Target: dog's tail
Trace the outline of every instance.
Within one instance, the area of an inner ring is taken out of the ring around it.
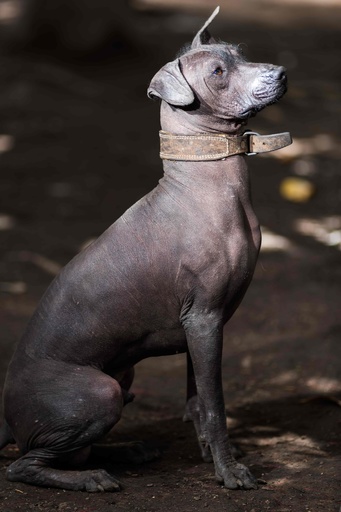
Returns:
[[[6,421],[4,421],[0,428],[0,450],[2,449],[9,444],[11,444],[15,443],[11,430]]]

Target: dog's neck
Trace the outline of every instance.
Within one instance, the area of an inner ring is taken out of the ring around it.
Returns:
[[[246,158],[238,154],[228,159],[208,162],[175,161],[163,160],[164,177],[159,181],[159,186],[166,195],[175,200],[179,205],[184,204],[189,208],[195,203],[202,212],[206,212],[208,218],[224,215],[230,210],[231,204],[230,198],[234,198],[232,202],[238,201],[248,213],[253,215],[249,172],[246,162]]]
[[[167,196],[176,198],[176,202],[185,203],[189,209],[192,203],[199,204],[201,210],[206,212],[209,219],[225,219],[227,215],[233,215],[229,198],[233,196],[233,201],[237,200],[243,208],[252,229],[258,230],[258,222],[252,207],[249,174],[246,159],[242,153],[223,159],[208,161],[174,160],[163,159],[164,176],[160,181],[159,186],[166,192]],[[170,112],[164,107],[161,111],[161,129],[174,133],[193,136],[198,135],[204,131],[214,134],[223,131],[230,136],[238,136],[242,127],[236,127],[231,124],[227,128],[219,124],[214,127],[209,122],[204,128],[201,120],[199,126],[186,121],[186,116],[181,117],[173,116],[174,112]]]
[[[237,184],[243,180],[248,180],[248,170],[244,155],[240,155],[236,155],[225,160],[209,161],[181,161],[163,160],[164,175],[172,178],[172,180],[180,181],[189,185],[192,181],[197,183],[200,182],[204,186],[208,186],[211,181],[221,180],[225,181],[224,175],[228,174],[232,184],[233,180]]]
[[[184,135],[198,135],[202,133],[210,133],[214,134],[219,133],[223,133],[229,136],[238,136],[244,131],[247,121],[237,120],[233,119],[229,120],[224,119],[210,115],[201,109],[191,111],[190,109],[186,110],[173,107],[162,100],[161,107],[161,129],[166,132]]]
[[[245,123],[233,121],[227,123],[226,121],[213,119],[206,115],[193,111],[193,116],[191,112],[175,108],[163,101],[161,102],[161,127],[163,131],[175,134],[189,136],[198,135],[205,133],[224,133],[230,136],[237,136],[242,132],[245,127]],[[163,160],[164,172],[169,175],[177,176],[179,171],[187,175],[196,175],[198,179],[201,174],[211,179],[215,176],[225,172],[229,168],[235,172],[240,168],[245,175],[247,169],[244,157],[239,155],[225,160],[221,160],[206,162],[174,160]]]

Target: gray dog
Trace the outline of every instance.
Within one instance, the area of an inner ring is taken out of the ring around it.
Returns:
[[[189,45],[176,60],[165,65],[152,79],[148,92],[149,97],[161,98],[161,155],[164,160],[164,175],[157,187],[133,206],[96,241],[71,261],[53,282],[43,297],[10,363],[4,390],[4,421],[0,434],[0,448],[15,441],[23,455],[7,468],[7,479],[37,485],[91,491],[114,491],[120,489],[119,481],[103,470],[71,470],[71,466],[84,464],[94,443],[109,431],[119,421],[123,406],[134,397],[129,391],[133,378],[133,366],[146,357],[188,353],[188,397],[185,416],[194,422],[204,461],[213,461],[217,480],[228,488],[257,488],[257,482],[247,468],[234,460],[227,432],[221,370],[223,327],[239,305],[252,278],[261,242],[259,225],[251,204],[248,173],[243,154],[276,149],[289,143],[285,135],[263,137],[242,131],[248,118],[279,99],[286,90],[286,76],[283,67],[246,62],[236,46],[214,41],[206,28],[217,13],[217,9]]]

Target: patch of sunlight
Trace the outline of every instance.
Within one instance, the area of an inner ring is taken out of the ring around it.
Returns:
[[[282,487],[287,485],[291,482],[289,478],[288,477],[284,477],[282,478],[278,478],[274,479],[268,478],[268,484],[269,484],[273,487]]]
[[[18,0],[3,0],[0,4],[0,23],[7,23],[17,19],[18,18],[22,15],[23,9],[20,4],[22,3]]]
[[[167,0],[133,0],[133,6],[139,9],[147,8],[153,6],[168,6],[171,4],[173,7],[179,5],[193,5],[193,4],[197,7],[204,4],[207,8],[206,0],[173,0],[172,3]],[[317,6],[321,5],[324,7],[336,6],[340,5],[340,0],[281,0],[282,3],[296,6],[301,5],[313,5]],[[279,0],[264,0],[261,2],[255,2],[256,5],[267,4],[277,4]],[[235,2],[233,2],[233,6],[235,7]]]
[[[241,366],[244,370],[248,370],[251,368],[253,360],[252,356],[249,354],[245,356],[241,359]]]
[[[286,4],[301,5],[308,5],[306,4],[315,5],[320,5],[324,7],[331,6],[339,6],[341,2],[339,1],[341,0],[281,0],[281,3]],[[272,0],[263,0],[265,4],[266,3],[277,3],[276,1]]]
[[[305,236],[313,237],[314,239],[327,246],[335,247],[341,250],[341,216],[327,216],[319,219],[303,218],[296,220],[295,224],[295,228],[297,232]]]
[[[265,252],[276,251],[286,252],[290,252],[294,249],[294,245],[290,241],[289,239],[283,236],[277,234],[262,226],[261,228],[262,236],[262,242],[261,251]]]
[[[330,378],[322,377],[312,377],[306,381],[307,387],[316,392],[323,393],[340,392],[341,384],[340,380]]]
[[[0,231],[4,231],[9,230],[14,228],[15,224],[15,219],[11,215],[5,214],[0,213]]]
[[[291,161],[300,158],[314,155],[325,154],[332,154],[339,157],[341,153],[339,143],[332,135],[323,133],[307,138],[293,138],[293,143],[290,145],[277,151],[266,153],[261,156],[270,157],[285,161]]]
[[[284,372],[271,379],[271,384],[279,385],[283,385],[297,381],[297,372],[293,370],[289,370],[289,371]]]
[[[12,150],[14,146],[14,138],[10,135],[4,134],[0,134],[0,153],[3,153]]]
[[[331,6],[339,6],[341,2],[339,1],[341,0],[281,0],[282,3],[297,5],[301,4],[302,5],[308,4],[315,5],[320,5],[324,7]],[[264,0],[268,3],[274,3],[273,0]]]
[[[287,445],[287,451],[293,451],[297,452],[308,451],[311,453],[323,453],[318,442],[307,436],[302,436],[294,432],[289,431],[284,433],[280,430],[271,429],[267,427],[258,426],[253,428],[252,431],[248,434],[248,438],[252,440],[252,444],[262,447],[269,447],[281,444]],[[303,460],[291,463],[298,469],[304,467],[305,461]]]
[[[12,294],[16,295],[26,293],[27,289],[27,284],[21,281],[16,281],[14,282],[0,282],[0,292]]]

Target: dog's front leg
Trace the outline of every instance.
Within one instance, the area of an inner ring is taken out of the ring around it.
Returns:
[[[189,354],[193,365],[197,394],[197,402],[196,407],[199,417],[199,421],[195,422],[200,444],[206,446],[206,453],[210,449],[213,458],[217,480],[230,489],[242,488],[246,489],[257,488],[257,482],[246,466],[236,462],[232,454],[227,430],[224,398],[223,394],[221,368],[223,335],[223,321],[220,312],[201,312],[197,314],[193,310],[186,317],[183,323],[186,333]]]
[[[193,365],[189,352],[187,352],[187,397],[184,417],[183,418],[183,422],[192,421],[195,427],[200,448],[202,457],[205,462],[211,462],[213,461],[210,449],[210,447],[204,439],[201,431],[200,414],[196,382],[194,374]]]

